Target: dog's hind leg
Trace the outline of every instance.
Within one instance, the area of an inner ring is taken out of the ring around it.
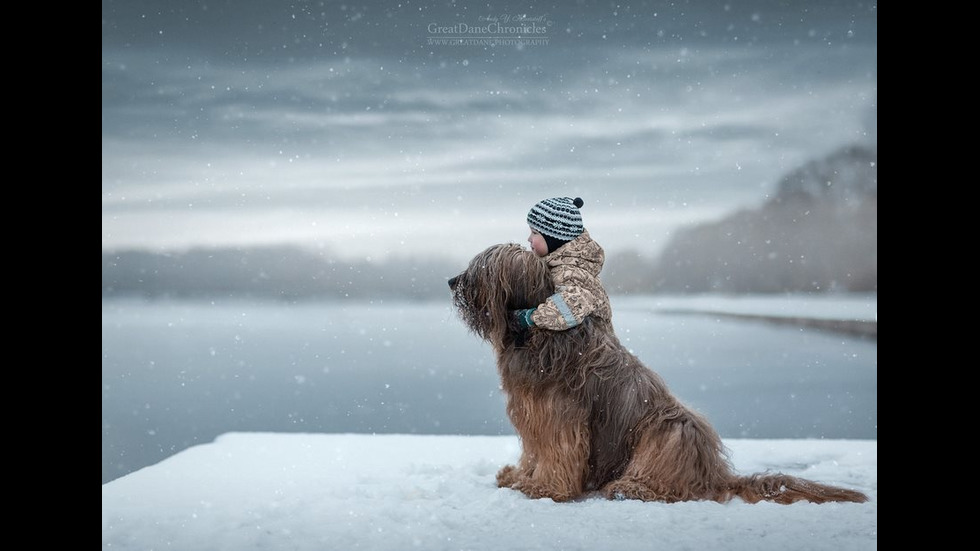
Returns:
[[[731,496],[728,488],[734,481],[726,459],[721,452],[721,440],[709,426],[705,426],[700,417],[688,413],[679,419],[647,426],[633,451],[632,456],[622,476],[606,485],[601,491],[609,499],[637,499],[647,501],[673,502],[695,500],[727,501]]]

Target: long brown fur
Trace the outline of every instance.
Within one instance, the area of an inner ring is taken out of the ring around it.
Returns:
[[[704,417],[682,404],[670,392],[663,380],[621,345],[610,324],[590,318],[569,331],[522,330],[515,325],[510,311],[538,305],[555,292],[545,261],[516,244],[493,245],[472,259],[466,270],[449,281],[455,307],[467,327],[493,346],[507,403],[507,413],[520,438],[523,450],[517,465],[507,465],[497,473],[498,486],[516,489],[530,497],[569,501],[596,490],[608,498],[671,502],[694,500],[728,501],[736,497],[750,503],[769,501],[787,504],[802,500],[814,502],[867,502],[865,494],[777,473],[742,476],[734,474],[719,436]]]

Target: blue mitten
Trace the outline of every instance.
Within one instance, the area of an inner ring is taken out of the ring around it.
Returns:
[[[515,313],[519,325],[522,329],[526,329],[534,326],[534,322],[531,317],[534,312],[537,308],[532,308],[528,309],[523,309],[515,311]]]

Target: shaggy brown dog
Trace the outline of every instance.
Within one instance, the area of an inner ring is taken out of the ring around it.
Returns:
[[[825,485],[782,474],[735,475],[728,461],[720,437],[706,419],[679,402],[669,391],[664,381],[621,345],[609,324],[590,318],[570,331],[521,330],[512,318],[512,310],[537,306],[555,291],[545,261],[516,244],[494,245],[475,257],[464,272],[449,281],[454,304],[466,326],[493,346],[507,402],[507,413],[520,438],[523,450],[517,466],[507,465],[497,473],[497,486],[518,489],[529,497],[568,501],[596,489],[609,498],[672,502],[691,500],[727,501],[737,496],[750,503],[764,500],[785,504],[803,500],[819,503],[834,501],[863,502],[868,498],[859,492]]]

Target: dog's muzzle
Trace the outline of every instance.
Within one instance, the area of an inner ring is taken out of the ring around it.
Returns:
[[[460,276],[455,276],[448,280],[448,285],[451,290],[455,290],[457,284],[458,284]]]

